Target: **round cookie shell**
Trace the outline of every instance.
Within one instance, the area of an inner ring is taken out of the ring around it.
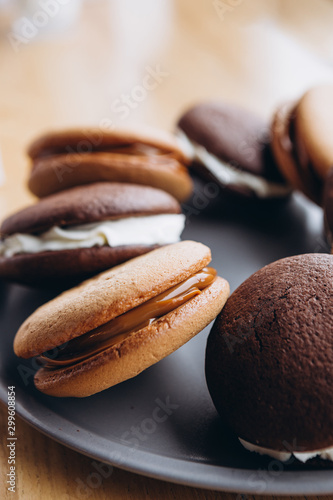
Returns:
[[[141,186],[132,184],[112,183],[105,183],[101,182],[83,186],[78,186],[49,196],[17,212],[3,221],[0,230],[2,234],[6,236],[16,233],[40,233],[54,226],[70,226],[134,216],[142,216],[182,212],[180,206],[174,198],[164,191],[147,186]]]

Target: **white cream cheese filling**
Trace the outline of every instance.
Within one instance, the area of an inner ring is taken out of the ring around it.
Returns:
[[[314,450],[302,452],[290,451],[282,451],[274,450],[267,448],[261,447],[248,442],[240,438],[238,438],[240,442],[248,451],[255,452],[261,455],[267,455],[272,457],[283,462],[288,461],[292,455],[300,461],[304,463],[313,458],[317,456],[323,459],[333,461],[333,447],[319,450]]]
[[[125,245],[163,245],[178,242],[185,225],[185,214],[162,214],[158,215],[125,218],[62,228],[55,226],[40,235],[17,233],[7,237],[0,243],[0,256],[9,257],[23,253],[37,253],[47,251],[53,251],[82,248],[89,248],[95,246],[106,246],[115,247]]]
[[[197,161],[205,166],[209,171],[221,184],[226,186],[230,185],[234,185],[247,188],[254,192],[258,198],[270,198],[286,196],[291,193],[291,188],[285,185],[269,181],[263,178],[237,169],[230,164],[222,161],[214,155],[210,153],[203,147],[188,138],[184,132],[178,129],[176,133],[184,151],[193,161]]]

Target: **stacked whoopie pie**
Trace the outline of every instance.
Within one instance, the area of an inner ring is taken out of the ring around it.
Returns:
[[[88,396],[131,378],[180,347],[213,320],[224,305],[229,294],[229,284],[208,266],[211,259],[210,249],[199,243],[188,241],[179,242],[185,221],[179,202],[189,198],[193,185],[186,168],[187,159],[174,137],[165,133],[130,132],[126,131],[102,132],[92,129],[60,132],[44,135],[29,147],[32,169],[28,184],[32,192],[42,198],[38,202],[8,217],[1,225],[0,276],[21,283],[32,285],[57,285],[67,288],[69,283],[92,277],[39,308],[23,324],[15,336],[14,349],[17,355],[26,358],[37,356],[41,365],[35,377],[35,386],[49,395],[81,397]]]

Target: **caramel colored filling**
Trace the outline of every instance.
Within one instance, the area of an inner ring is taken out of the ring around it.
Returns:
[[[113,319],[97,328],[78,337],[61,346],[57,350],[57,356],[51,359],[46,352],[39,358],[46,369],[53,369],[73,365],[97,354],[122,341],[131,334],[149,325],[154,321],[181,306],[189,300],[199,294],[215,280],[217,274],[215,269],[207,267],[180,283],[144,303]]]

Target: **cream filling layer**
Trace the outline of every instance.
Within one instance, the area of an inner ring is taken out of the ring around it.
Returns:
[[[37,253],[47,251],[56,251],[70,249],[87,248],[106,245],[112,247],[127,245],[162,245],[174,243],[180,240],[180,236],[184,228],[186,217],[182,214],[161,214],[149,216],[134,217],[73,226],[64,228],[56,226],[39,235],[17,233],[7,237],[0,243],[0,256],[9,257],[24,253]]]
[[[304,463],[313,458],[317,456],[323,459],[333,461],[333,447],[319,450],[314,450],[302,452],[291,451],[293,452],[286,451],[282,451],[274,450],[267,448],[261,447],[248,442],[240,438],[238,438],[240,442],[248,451],[255,452],[261,455],[267,455],[272,457],[282,462],[286,462],[290,459],[292,455],[300,461]]]
[[[224,186],[233,185],[250,189],[259,198],[273,198],[286,196],[291,193],[291,188],[285,185],[269,181],[263,178],[237,169],[230,164],[221,160],[194,141],[191,141],[181,130],[177,130],[177,135],[184,151],[193,161],[197,161],[206,167],[211,174]]]

